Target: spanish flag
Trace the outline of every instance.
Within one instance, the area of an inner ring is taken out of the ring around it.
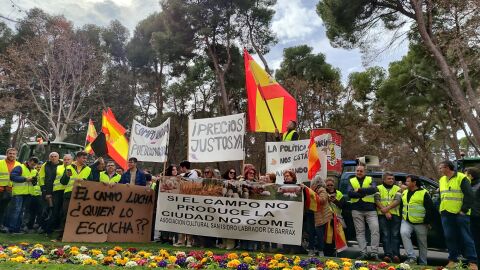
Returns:
[[[308,152],[308,178],[310,181],[314,177],[316,173],[320,171],[321,167],[321,163],[319,157],[319,155],[315,141],[313,136],[311,135],[309,147]]]
[[[304,203],[306,208],[312,211],[316,212],[320,210],[320,199],[318,195],[315,191],[308,187],[304,187],[304,195],[305,201]]]
[[[94,152],[91,146],[91,144],[95,139],[97,137],[97,133],[94,125],[92,120],[90,118],[89,121],[86,138],[86,142],[85,151],[89,154],[93,154]]]
[[[248,115],[249,129],[254,132],[274,132],[276,126],[281,134],[287,130],[287,125],[290,120],[296,121],[297,117],[297,104],[295,99],[279,84],[261,67],[257,64],[245,49],[244,54],[248,111]]]
[[[106,142],[108,151],[108,155],[120,166],[125,170],[127,169],[128,143],[128,142],[124,134],[125,134],[126,130],[123,126],[119,124],[110,108],[106,109],[108,110],[102,113],[102,131],[106,137]]]

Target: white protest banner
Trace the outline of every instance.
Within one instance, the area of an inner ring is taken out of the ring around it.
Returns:
[[[188,131],[188,160],[191,162],[210,162],[221,161],[244,160],[245,115],[241,114],[231,115],[222,117],[199,119],[189,120]]]
[[[160,183],[160,191],[158,195],[156,220],[155,225],[156,230],[222,238],[250,240],[297,245],[301,244],[303,216],[303,203],[302,188],[297,185],[289,185],[265,184],[242,181],[235,181],[208,179],[203,179],[203,182],[193,182],[174,177],[163,177]]]
[[[130,141],[129,146],[129,157],[134,157],[138,159],[138,161],[159,162],[166,162],[167,160],[168,145],[170,129],[170,117],[163,123],[157,127],[150,128],[145,126],[134,120],[132,124]]]
[[[296,174],[298,182],[308,181],[308,150],[309,140],[298,140],[300,141],[278,142],[266,142],[266,169],[267,173],[276,173],[276,184],[283,184],[283,172],[289,169],[293,170]]]

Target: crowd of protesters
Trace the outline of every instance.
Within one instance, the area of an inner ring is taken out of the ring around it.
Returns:
[[[305,208],[303,220],[303,246],[283,245],[248,240],[222,239],[161,231],[155,231],[152,240],[171,244],[176,247],[217,247],[229,250],[236,249],[271,251],[282,251],[286,253],[306,253],[310,256],[336,256],[334,241],[326,241],[326,228],[332,224],[332,217],[336,216],[345,228],[341,211],[348,207],[351,211],[357,240],[361,253],[359,259],[380,260],[397,263],[401,262],[400,245],[404,247],[406,254],[405,263],[427,265],[427,236],[435,211],[439,211],[449,254],[448,268],[455,268],[460,257],[464,258],[470,270],[476,270],[480,241],[480,170],[476,168],[467,168],[464,173],[455,171],[452,162],[446,161],[439,164],[439,170],[442,176],[439,180],[440,204],[439,209],[435,208],[428,191],[422,188],[420,179],[412,175],[406,176],[406,182],[399,185],[392,173],[384,172],[383,183],[378,184],[366,174],[366,166],[356,166],[355,176],[349,180],[349,185],[345,195],[334,187],[338,185],[334,178],[323,179],[317,174],[309,184],[309,188],[317,194],[321,207],[315,213]],[[152,176],[150,172],[137,167],[137,159],[129,158],[127,171],[120,170],[113,161],[106,161],[100,158],[88,166],[86,152],[77,152],[74,158],[68,154],[61,157],[55,152],[49,153],[49,160],[43,163],[34,157],[22,164],[16,161],[17,149],[9,148],[5,159],[0,161],[0,232],[13,234],[32,233],[52,234],[58,232],[60,240],[65,224],[67,211],[74,181],[78,179],[101,182],[107,185],[119,184],[149,186],[157,192],[159,187],[155,182],[163,175]],[[192,181],[201,178],[225,179],[224,197],[248,198],[248,191],[237,190],[236,181],[270,183],[297,184],[306,188],[302,183],[298,183],[295,171],[289,170],[284,172],[279,182],[275,173],[259,174],[253,165],[246,164],[240,174],[234,167],[226,170],[222,175],[218,169],[207,167],[202,170],[191,168],[190,162],[184,160],[178,165],[171,165],[166,168],[163,176],[179,176]],[[411,239],[415,234],[420,255],[415,254]],[[378,251],[382,239],[383,257]],[[370,237],[370,250],[366,245]]]

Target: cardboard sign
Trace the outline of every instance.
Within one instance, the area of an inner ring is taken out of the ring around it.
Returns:
[[[66,223],[62,241],[67,242],[149,242],[151,236],[153,209],[155,201],[155,192],[148,187],[116,184],[112,187],[102,183],[89,181],[77,180],[74,185],[70,200]]]
[[[223,117],[201,119],[189,120],[188,133],[188,160],[191,162],[212,162],[221,161],[244,160],[245,115],[241,114],[231,115]]]
[[[133,119],[129,148],[129,157],[136,157],[139,161],[156,162],[166,162],[167,158],[169,136],[170,130],[170,117],[166,121],[159,126],[151,128],[143,125],[134,120]]]
[[[266,142],[266,173],[276,173],[276,184],[283,184],[283,172],[286,170],[293,170],[296,174],[298,183],[308,181],[308,152],[309,140],[298,140],[300,141],[278,142]]]
[[[297,185],[288,185],[266,184],[243,181],[236,181],[209,179],[205,179],[201,182],[192,182],[184,179],[173,177],[166,177],[161,180],[158,198],[156,220],[155,226],[157,230],[223,238],[261,241],[297,245],[301,244],[303,213],[303,197],[302,188]]]

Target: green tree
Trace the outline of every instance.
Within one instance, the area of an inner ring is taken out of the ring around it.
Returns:
[[[404,1],[400,0],[362,0],[358,1],[338,0],[325,0],[318,3],[317,10],[324,22],[327,29],[327,35],[333,45],[348,48],[357,46],[366,47],[371,42],[369,33],[380,29],[396,31],[401,31],[401,27],[408,23],[411,24],[410,36],[411,40],[418,40],[431,55],[446,85],[445,90],[458,109],[463,120],[467,123],[475,138],[477,145],[480,141],[480,121],[474,116],[480,114],[480,104],[476,102],[479,92],[474,90],[476,85],[472,79],[473,72],[479,65],[473,61],[467,61],[478,48],[478,37],[474,29],[480,28],[478,1],[471,0],[463,1],[455,1],[441,0],[437,1],[423,0]]]
[[[326,127],[329,119],[334,112],[339,109],[339,96],[343,89],[340,80],[340,71],[326,62],[325,55],[312,53],[312,48],[305,45],[295,46],[297,47],[286,48],[283,55],[284,57],[279,70],[276,71],[276,79],[294,96],[298,103],[299,127],[300,130],[307,130],[318,127]]]

